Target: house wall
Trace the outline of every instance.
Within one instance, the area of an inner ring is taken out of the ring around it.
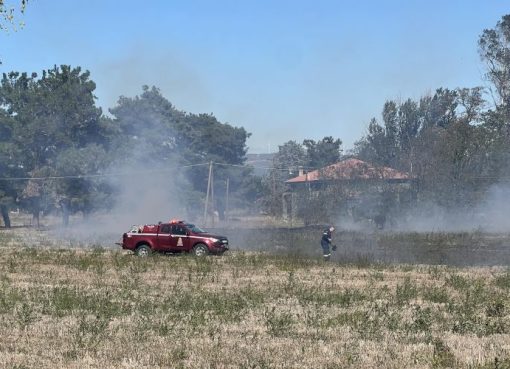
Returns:
[[[395,216],[405,208],[416,202],[416,183],[412,180],[353,180],[349,181],[320,181],[292,184],[289,191],[285,193],[283,203],[284,209],[283,214],[286,219],[291,219],[304,214],[309,210],[315,212],[312,216],[324,217],[347,216],[354,220],[367,219],[382,219]],[[332,207],[323,212],[321,207]],[[316,204],[314,199],[320,199]],[[331,219],[322,219],[326,221]]]

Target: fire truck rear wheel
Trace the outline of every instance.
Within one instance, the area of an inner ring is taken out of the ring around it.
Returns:
[[[151,250],[149,246],[144,244],[139,246],[138,246],[135,251],[135,254],[140,257],[146,257],[150,255],[151,254]]]
[[[198,257],[206,256],[209,252],[209,251],[206,245],[201,243],[200,243],[196,245],[195,246],[193,249],[193,254]]]

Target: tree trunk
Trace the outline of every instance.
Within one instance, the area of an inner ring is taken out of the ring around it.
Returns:
[[[40,198],[34,198],[33,204],[32,211],[33,218],[32,223],[35,223],[38,229],[40,226]]]
[[[0,211],[6,228],[10,228],[11,226],[11,224],[9,214],[9,210],[7,206],[5,205],[0,205]]]
[[[37,228],[41,227],[40,226],[40,213],[37,209],[36,211],[33,211],[33,223],[35,223]]]
[[[65,199],[60,202],[62,213],[63,226],[66,227],[69,225],[69,210],[68,201],[69,200]]]

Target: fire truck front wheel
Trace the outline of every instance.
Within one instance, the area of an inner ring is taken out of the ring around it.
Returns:
[[[192,251],[195,256],[199,257],[206,256],[209,252],[209,251],[206,245],[201,243],[198,243],[200,244],[195,245]]]
[[[143,245],[138,246],[135,251],[135,254],[140,257],[146,257],[150,255],[151,254],[151,250],[149,246],[145,244],[141,244]]]

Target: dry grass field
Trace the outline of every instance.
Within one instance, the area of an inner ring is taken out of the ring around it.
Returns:
[[[2,231],[0,237],[0,368],[357,368],[510,368],[510,272],[504,267],[457,268],[440,266],[325,263],[318,259],[253,252],[234,251],[221,257],[157,256],[142,259],[124,251],[94,247],[60,247],[58,242],[31,242],[19,237],[18,231]],[[35,231],[31,231],[33,239],[41,239]]]

